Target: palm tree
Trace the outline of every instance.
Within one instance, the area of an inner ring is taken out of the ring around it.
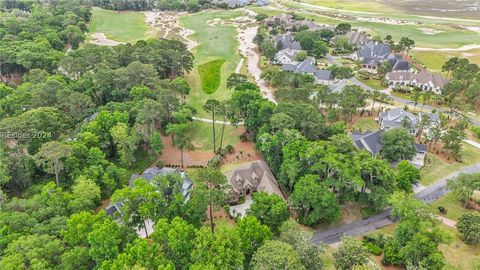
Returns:
[[[377,90],[375,90],[371,92],[370,91],[369,96],[372,102],[372,106],[369,114],[370,116],[372,112],[373,112],[375,103],[378,98],[379,98],[381,93]]]
[[[181,124],[171,124],[167,125],[167,129],[166,130],[167,134],[172,136],[173,140],[171,144],[181,150],[181,167],[184,168],[184,150],[193,150],[193,146],[190,142],[189,136],[189,129],[190,127],[188,123],[183,123]]]
[[[220,103],[218,100],[212,99],[208,99],[202,108],[206,111],[211,113],[212,115],[212,119],[213,139],[213,148],[214,154],[216,151],[216,142],[215,123],[215,111],[220,107]]]
[[[423,109],[426,103],[428,103],[432,98],[432,96],[433,92],[431,91],[427,91],[422,94],[422,103],[421,112],[423,112]]]
[[[414,103],[414,108],[413,112],[415,113],[416,109],[416,107],[418,104],[420,98],[422,94],[423,93],[419,90],[421,89],[415,88],[412,93],[411,98],[412,96],[412,100]]]

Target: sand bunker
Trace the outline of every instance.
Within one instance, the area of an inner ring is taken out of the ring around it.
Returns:
[[[92,39],[89,42],[89,43],[97,45],[108,46],[115,46],[120,44],[124,44],[124,42],[120,42],[108,39],[105,35],[104,33],[96,32],[91,34]]]
[[[425,34],[429,35],[433,35],[444,32],[444,31],[434,29],[430,28],[417,28],[420,30]]]
[[[188,38],[194,33],[192,30],[182,27],[179,22],[179,17],[184,15],[188,13],[182,12],[166,12],[152,11],[144,12],[145,16],[145,22],[151,27],[158,31],[158,36],[161,38],[176,39],[180,40],[185,43],[188,49],[191,50],[199,44],[195,41]]]

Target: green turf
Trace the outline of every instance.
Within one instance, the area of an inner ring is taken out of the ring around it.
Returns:
[[[471,50],[462,52],[454,51],[412,51],[411,55],[413,56],[414,60],[426,66],[430,70],[438,73],[442,72],[442,67],[445,62],[449,59],[453,57],[458,57],[467,58],[473,63],[480,64],[480,49]]]
[[[463,162],[446,163],[435,156],[431,154],[427,154],[427,159],[432,159],[432,164],[427,164],[421,169],[421,173],[422,177],[421,182],[424,185],[428,185],[451,174],[456,171],[480,162],[480,150],[474,147],[463,142],[462,155]]]
[[[202,89],[206,94],[211,94],[215,92],[219,88],[221,80],[221,70],[222,66],[226,61],[223,59],[217,59],[198,66],[198,71],[201,79],[201,83]]]
[[[382,84],[381,80],[373,78],[368,79],[364,79],[360,77],[362,76],[356,76],[357,79],[367,85],[377,90],[384,90],[386,87],[382,85]]]
[[[196,121],[192,123],[192,127],[191,131],[192,137],[191,141],[194,146],[196,150],[213,150],[213,129],[211,123]],[[227,125],[225,128],[224,138],[223,142],[223,146],[229,145],[229,144],[234,146],[239,140],[239,135],[235,127]],[[217,123],[215,127],[216,133],[216,145],[218,149],[220,142],[222,125]]]
[[[433,212],[437,214],[453,220],[458,220],[461,215],[471,213],[475,214],[479,214],[477,211],[465,208],[456,195],[452,191],[437,200],[429,204]],[[441,206],[447,210],[447,214],[442,214],[437,208]]]
[[[192,50],[195,57],[194,64],[194,70],[186,76],[192,88],[192,90],[187,98],[187,102],[196,109],[201,117],[208,117],[209,115],[202,108],[206,100],[213,98],[219,100],[227,100],[231,95],[231,91],[226,88],[226,80],[230,74],[234,72],[237,65],[241,58],[237,52],[238,42],[236,38],[237,32],[236,27],[228,25],[212,25],[208,23],[217,18],[224,20],[240,17],[243,13],[235,11],[215,11],[207,13],[199,13],[186,15],[180,18],[180,22],[182,26],[192,30],[196,32],[189,37],[195,40],[200,44]],[[203,64],[216,59],[224,59],[225,62],[221,68],[221,78],[219,87],[213,94],[207,94],[202,90],[201,79],[198,68],[199,65]]]
[[[353,126],[353,129],[363,132],[367,131],[374,131],[379,129],[380,127],[378,123],[378,122],[371,118],[361,118],[357,120]]]
[[[144,13],[132,11],[123,11],[119,12],[111,10],[106,10],[95,7],[92,10],[93,14],[92,15],[91,22],[88,27],[90,32],[100,32],[105,34],[107,38],[115,41],[128,42],[133,43],[139,40],[145,39],[153,36],[153,32],[149,28],[145,22],[145,18]]]

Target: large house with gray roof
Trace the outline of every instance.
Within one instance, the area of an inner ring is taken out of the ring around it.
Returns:
[[[226,173],[227,181],[230,186],[228,202],[229,204],[234,205],[239,204],[242,198],[251,195],[256,192],[266,192],[270,194],[276,194],[285,200],[285,198],[273,174],[264,160],[257,160],[255,161],[246,163],[229,172]]]
[[[274,42],[276,46],[276,48],[287,49],[295,50],[297,51],[302,50],[302,48],[299,42],[295,40],[293,34],[289,33],[285,33],[287,34],[280,34],[274,37]]]
[[[362,61],[362,69],[372,72],[376,72],[379,65],[386,61],[389,61],[396,71],[400,71],[404,69],[409,70],[411,65],[403,63],[397,66],[396,65],[398,61],[402,61],[402,57],[397,55],[393,54],[389,44],[381,43],[373,41],[370,41],[349,56],[351,59],[356,60]]]
[[[380,154],[383,147],[381,140],[381,137],[385,129],[380,129],[376,131],[368,131],[363,133],[359,132],[352,132],[351,138],[355,147],[360,150],[364,150],[368,152],[373,156],[377,156]],[[418,168],[424,167],[424,162],[427,151],[427,146],[424,144],[416,144],[414,145],[416,152],[413,158],[408,162]]]
[[[381,112],[379,116],[378,121],[382,129],[401,128],[401,127],[405,128],[410,127],[406,130],[408,130],[411,135],[417,134],[418,130],[417,126],[418,124],[418,120],[416,116],[410,112],[406,111],[402,108],[394,108],[396,109],[391,109],[384,112]]]
[[[294,65],[298,64],[297,58],[298,50],[293,50],[289,48],[285,49],[284,49],[277,52],[274,59],[276,64],[289,64]]]
[[[169,174],[179,174],[182,180],[182,185],[181,189],[182,195],[185,201],[188,201],[190,197],[190,194],[193,188],[193,181],[182,171],[178,169],[174,168],[165,167],[161,168],[155,166],[145,170],[142,174],[133,174],[129,181],[129,187],[132,188],[134,187],[134,181],[140,178],[145,180],[152,185],[155,185],[154,179],[159,176],[165,176]],[[121,207],[122,209],[123,204],[122,202],[118,202],[108,206],[105,210],[108,215],[115,217],[117,217],[122,214]]]
[[[329,70],[322,70],[318,69],[316,65],[315,58],[311,57],[307,57],[304,61],[296,64],[282,64],[282,70],[286,72],[300,73],[305,74],[311,74],[315,79],[315,83],[318,84],[331,85],[334,81],[332,77],[332,72]]]
[[[416,73],[409,71],[403,71],[397,72],[393,71],[386,74],[386,78],[387,82],[391,85],[401,85],[417,87],[423,91],[431,91],[437,94],[441,94],[444,87],[448,82],[448,80],[439,74],[431,73],[427,71],[423,71]]]

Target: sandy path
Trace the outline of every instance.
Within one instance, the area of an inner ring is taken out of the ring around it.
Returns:
[[[105,35],[105,34],[100,32],[96,32],[91,34],[92,40],[89,41],[89,43],[97,45],[108,46],[115,46],[121,44],[125,44],[125,42],[120,42],[108,39]]]
[[[276,103],[273,93],[273,89],[267,85],[266,81],[261,78],[262,71],[259,66],[260,62],[260,56],[256,50],[257,46],[253,41],[253,40],[256,35],[258,30],[258,26],[252,26],[240,30],[238,37],[240,43],[239,50],[240,54],[247,59],[247,69],[249,73],[254,77],[256,83],[259,87],[263,96],[272,102]]]

